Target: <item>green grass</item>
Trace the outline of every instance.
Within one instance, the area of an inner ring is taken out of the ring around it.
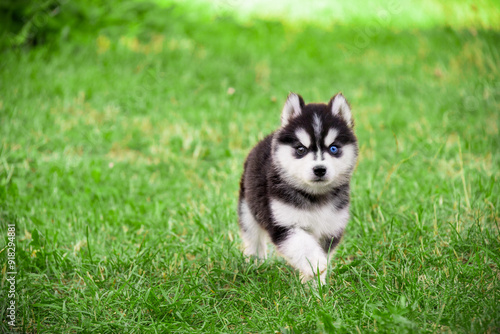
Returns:
[[[380,25],[386,27],[432,27],[448,25],[458,28],[500,28],[500,11],[498,11],[498,3],[494,0],[450,0],[446,1],[426,0],[368,1],[359,0],[341,1],[317,0],[311,1],[306,4],[299,0],[276,0],[271,2],[264,0],[193,0],[186,3],[180,0],[154,0],[157,4],[166,5],[181,3],[194,11],[201,10],[207,16],[215,14],[229,14],[244,22],[257,18],[263,18],[289,21],[295,24],[307,23],[322,26],[329,26],[333,24],[366,25]]]
[[[362,332],[415,332],[492,333],[500,330],[500,177],[499,111],[500,107],[500,34],[498,30],[437,25],[430,28],[377,27],[343,24],[321,27],[269,20],[238,22],[229,17],[201,18],[181,10],[160,13],[166,29],[135,37],[125,30],[105,30],[89,37],[92,43],[61,42],[58,47],[42,46],[28,50],[6,50],[0,56],[0,230],[2,243],[6,240],[6,223],[17,224],[17,265],[18,331],[25,333],[130,333],[257,332],[261,333]],[[289,91],[300,93],[307,101],[326,101],[340,90],[351,101],[360,147],[360,159],[352,181],[352,218],[333,262],[327,285],[318,290],[301,284],[297,273],[275,254],[265,263],[247,263],[241,253],[236,210],[238,184],[244,158],[254,144],[278,126],[281,107]],[[0,287],[0,329],[7,330],[6,315],[5,249],[0,243],[2,276]]]

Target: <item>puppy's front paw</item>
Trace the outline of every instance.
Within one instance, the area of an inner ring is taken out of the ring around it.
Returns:
[[[317,286],[318,284],[318,277],[317,275],[315,276],[304,275],[302,272],[300,275],[301,283],[304,284],[311,282],[313,286]],[[324,271],[324,272],[319,275],[319,284],[324,285],[326,284],[326,278],[327,270]]]
[[[317,281],[318,274],[320,279],[321,284],[325,284],[326,277],[327,273],[327,259],[322,257],[320,257],[317,262],[316,265],[312,265],[308,260],[308,267],[303,268],[303,270],[301,270],[301,283],[305,283],[313,279]]]

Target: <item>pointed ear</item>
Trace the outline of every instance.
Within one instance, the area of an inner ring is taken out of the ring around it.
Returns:
[[[353,123],[351,111],[349,104],[345,98],[340,92],[333,97],[331,99],[328,106],[331,111],[333,115],[339,116],[344,119],[344,120],[348,125],[348,126],[352,128],[354,124]]]
[[[290,121],[292,119],[300,115],[305,104],[303,99],[301,96],[291,92],[288,96],[282,111],[281,119],[282,127],[286,126]]]

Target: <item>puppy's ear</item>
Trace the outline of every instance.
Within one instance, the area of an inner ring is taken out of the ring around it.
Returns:
[[[290,121],[292,119],[300,115],[305,104],[303,98],[299,95],[291,92],[288,96],[282,111],[281,120],[282,127],[286,126]]]
[[[344,119],[344,120],[348,125],[348,126],[352,128],[354,124],[352,118],[351,109],[348,102],[342,94],[343,93],[339,93],[332,97],[331,99],[328,106],[331,111],[333,115],[339,116]]]

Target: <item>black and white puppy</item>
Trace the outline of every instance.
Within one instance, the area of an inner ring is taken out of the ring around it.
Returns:
[[[244,165],[244,172],[241,179],[238,210],[241,235],[244,242],[244,255],[267,258],[267,241],[270,239],[280,253],[292,266],[300,271],[303,283],[319,274],[321,282],[325,283],[328,261],[328,255],[339,243],[349,218],[350,179],[356,164],[358,152],[357,140],[353,131],[353,123],[350,106],[342,94],[337,94],[326,104],[311,103],[306,105],[300,95],[292,93],[288,96],[281,115],[281,127],[258,143],[250,152]]]

